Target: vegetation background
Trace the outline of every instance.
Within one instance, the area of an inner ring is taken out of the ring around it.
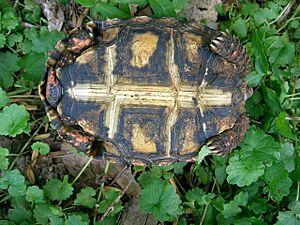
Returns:
[[[300,224],[300,207],[299,198],[300,180],[299,139],[300,103],[300,55],[300,4],[295,0],[245,1],[228,1],[215,5],[218,15],[219,30],[226,30],[238,36],[247,49],[253,64],[252,72],[246,77],[247,84],[254,88],[254,94],[247,102],[246,106],[251,120],[251,126],[240,145],[231,155],[224,157],[204,157],[207,153],[205,146],[200,152],[198,162],[192,164],[180,163],[164,167],[132,167],[141,188],[139,201],[142,212],[151,214],[155,219],[153,223],[186,225],[184,224],[210,224],[263,225],[267,224],[286,225]],[[49,173],[47,179],[41,174],[36,174],[35,168],[43,157],[48,159],[53,151],[51,138],[55,133],[48,123],[37,93],[37,85],[44,72],[44,64],[50,51],[54,48],[56,42],[64,37],[73,28],[93,18],[128,18],[141,14],[156,17],[166,16],[186,20],[177,14],[193,4],[187,0],[83,0],[51,2],[26,0],[18,1],[0,0],[0,136],[0,215],[0,224],[54,224],[113,224],[122,223],[121,214],[130,198],[120,188],[104,176],[99,186],[78,188],[78,180],[93,160],[89,159],[76,176],[61,174],[54,175],[53,168],[45,164],[43,169]],[[206,18],[196,22],[207,23]],[[134,182],[129,176],[128,182]],[[106,165],[106,173],[110,165]]]

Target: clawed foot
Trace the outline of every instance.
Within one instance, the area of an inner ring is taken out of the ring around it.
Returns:
[[[224,155],[232,150],[231,148],[231,144],[229,141],[227,144],[225,143],[220,139],[216,137],[212,137],[207,143],[208,148],[211,150],[211,154],[216,155]]]
[[[231,129],[226,130],[218,135],[213,137],[208,140],[207,144],[208,148],[212,151],[212,154],[217,155],[224,155],[231,152],[234,148],[235,149],[243,138],[248,128],[249,124],[249,120],[246,114],[247,113],[245,113],[240,115],[240,116],[236,121],[234,125]]]
[[[246,50],[242,45],[240,41],[238,40],[232,35],[227,32],[221,32],[219,33],[221,34],[211,41],[210,47],[215,53],[221,56],[230,62],[234,63],[235,65],[239,67],[244,75],[248,74],[251,68],[251,64],[250,60],[247,55]]]

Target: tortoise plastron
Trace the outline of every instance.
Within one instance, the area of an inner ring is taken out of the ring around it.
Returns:
[[[129,20],[116,19],[101,21],[93,21],[81,28],[72,31],[68,37],[59,42],[47,61],[45,75],[39,86],[39,92],[50,121],[62,137],[79,149],[84,150],[99,150],[97,143],[104,140],[104,146],[99,155],[111,160],[130,162],[136,164],[167,164],[179,161],[194,161],[201,146],[207,144],[214,154],[224,154],[235,148],[243,137],[248,127],[248,118],[245,112],[245,96],[249,93],[244,80],[251,67],[246,51],[235,37],[227,33],[223,33],[195,23],[181,23],[171,18],[152,19],[148,17],[137,17]]]

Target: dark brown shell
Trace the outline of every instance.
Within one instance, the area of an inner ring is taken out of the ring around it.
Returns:
[[[244,120],[236,124],[245,113],[244,100],[246,86],[243,78],[249,70],[250,66],[245,50],[234,37],[194,23],[184,24],[169,18],[153,19],[146,17],[138,17],[128,20],[111,20],[90,22],[87,27],[73,32],[70,37],[59,43],[53,55],[49,58],[45,76],[40,86],[40,92],[50,119],[56,126],[60,134],[79,148],[89,148],[91,142],[98,140],[105,140],[107,149],[102,153],[105,157],[137,163],[155,163],[160,164],[178,161],[193,161],[197,155],[199,148],[213,138],[222,133],[231,132],[243,125]],[[222,151],[229,151],[236,146],[226,145]],[[244,135],[238,134],[236,144]],[[57,88],[58,83],[63,92]]]

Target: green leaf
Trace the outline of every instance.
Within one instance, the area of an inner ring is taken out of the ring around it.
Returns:
[[[245,20],[241,19],[243,18],[237,18],[239,19],[235,20],[232,26],[232,28],[238,36],[242,38],[246,36],[248,31],[248,25]]]
[[[92,188],[90,187],[86,187],[82,189],[81,190],[77,195],[75,202],[74,200],[74,205],[80,205],[89,208],[93,208],[97,202],[98,201],[94,198],[92,197],[96,195],[96,191]]]
[[[8,88],[12,86],[14,79],[13,81],[13,76],[14,72],[18,71],[20,68],[17,64],[19,60],[17,54],[8,52],[0,52],[0,86],[4,88]]]
[[[19,45],[19,49],[20,48],[23,54],[27,54],[31,52],[32,48],[33,45],[31,41],[27,39],[23,40]]]
[[[285,195],[286,197],[289,193],[289,189],[292,185],[292,181],[289,177],[288,171],[284,168],[284,166],[282,162],[278,162],[269,167],[266,169],[265,178],[268,184],[268,188],[271,198],[275,200],[276,201],[280,202]]]
[[[242,14],[242,15],[247,16],[252,15],[259,9],[259,5],[256,3],[243,3],[242,6],[241,10]]]
[[[180,207],[180,201],[179,197],[176,193],[175,188],[166,180],[157,179],[146,186],[141,192],[141,197],[140,201],[141,207],[145,213],[152,213],[158,220],[163,221],[170,221],[174,219],[180,215],[182,211]]]
[[[21,59],[18,64],[23,70],[23,74],[22,75],[26,80],[33,81],[37,83],[39,82],[44,73],[45,65],[46,59],[47,61],[47,56],[43,53],[31,53],[21,58]]]
[[[265,53],[262,40],[264,39],[265,31],[258,33],[259,32],[255,29],[252,34],[251,39],[251,43],[253,47],[253,52],[255,56],[255,68],[260,77],[262,74],[266,74],[267,73],[269,69],[269,65],[267,59],[266,53]]]
[[[3,91],[3,90],[0,86],[0,109],[7,105],[9,103],[10,99],[7,95],[5,91]]]
[[[76,0],[74,1],[81,5],[88,8],[95,6],[96,2],[95,0]]]
[[[258,26],[262,25],[262,24],[268,20],[276,18],[277,14],[272,11],[271,9],[267,8],[259,8],[253,15],[255,24]]]
[[[170,171],[173,169],[173,165],[160,166],[156,166],[156,165],[152,167],[151,172],[152,173],[156,175],[156,177],[162,177],[166,179],[170,179],[174,177],[174,175],[173,171]]]
[[[32,150],[37,150],[39,151],[41,155],[45,155],[49,153],[50,149],[49,145],[45,143],[41,142],[36,142],[31,145]]]
[[[233,198],[235,199],[226,204],[224,204],[224,208],[222,212],[221,212],[224,217],[227,218],[231,218],[235,216],[236,216],[242,212],[240,206],[246,206],[246,205],[248,201],[248,193],[242,192],[241,192]]]
[[[274,140],[272,136],[266,134],[260,129],[254,126],[251,126],[249,130],[247,132],[244,138],[240,144],[241,149],[240,152],[240,157],[243,162],[247,164],[247,166],[254,167],[262,163],[271,163],[274,161],[278,160],[280,157],[280,145],[276,142]]]
[[[251,167],[242,161],[239,156],[233,156],[235,157],[231,157],[229,161],[229,165],[227,166],[226,171],[228,175],[227,179],[228,183],[232,184],[236,184],[240,187],[248,186],[249,185],[258,180],[258,178],[264,174],[264,170],[265,166],[261,163],[255,165],[255,166]]]
[[[237,154],[229,160],[229,165],[226,170],[228,174],[227,181],[232,184],[236,184],[241,187],[249,185],[256,181],[261,176],[264,174],[265,165],[272,163],[280,159],[280,145],[270,136],[266,134],[260,129],[252,126],[247,132],[244,138],[240,144],[241,149],[238,156]]]
[[[172,165],[173,169],[175,174],[180,175],[184,173],[184,167],[185,167],[187,163],[185,162],[177,162],[173,164]]]
[[[0,157],[5,157],[9,155],[9,150],[6,148],[4,148],[0,147]]]
[[[141,174],[142,175],[138,177],[139,184],[144,188],[150,184],[154,182],[152,181],[156,181],[156,179],[161,177],[161,174],[156,174],[153,172],[148,171],[148,172]]]
[[[105,198],[104,200],[99,203],[99,212],[102,213],[107,212],[105,211],[109,208],[119,195],[121,193],[117,190],[112,188],[110,190],[103,193]],[[118,213],[122,210],[121,201],[118,202],[118,203],[114,205],[113,212],[112,210],[111,215],[117,214]]]
[[[289,207],[290,210],[296,214],[300,214],[300,201],[296,201],[298,200],[291,202],[288,207]]]
[[[300,26],[295,30],[293,38],[298,39],[300,39]]]
[[[200,164],[206,156],[208,156],[211,152],[211,151],[208,147],[207,145],[204,145],[201,149],[198,154],[198,158],[197,163]]]
[[[198,187],[196,187],[192,189],[186,193],[185,197],[188,201],[188,202],[192,204],[193,207],[196,201],[199,205],[202,201],[202,196],[204,196],[204,191]]]
[[[286,144],[281,144],[281,152],[280,150],[281,155],[281,159],[284,164],[285,169],[289,172],[293,172],[291,171],[295,170],[295,160],[296,156],[295,155],[295,151],[293,145],[288,143],[284,143]]]
[[[131,16],[127,13],[114,6],[113,4],[98,2],[95,7],[95,10],[100,13],[103,18],[122,18],[120,19],[126,18],[130,18]]]
[[[89,225],[89,223],[83,220],[85,219],[81,217],[83,216],[77,215],[71,215],[69,216],[68,217],[68,218],[65,223],[65,225],[79,225],[77,224],[84,225]]]
[[[107,215],[109,216],[105,217],[103,221],[96,221],[95,225],[113,225],[118,224],[117,221],[117,219],[115,215]]]
[[[126,4],[130,4],[145,5],[149,3],[149,1],[147,0],[113,0],[110,2],[115,3]]]
[[[251,72],[247,75],[245,79],[247,83],[247,85],[251,87],[255,87],[259,85],[263,80],[265,78],[265,74],[261,73],[257,73],[256,71],[253,71]]]
[[[223,16],[227,15],[226,14],[224,7],[221,3],[217,3],[215,6],[215,9],[218,14],[218,15]]]
[[[178,220],[178,224],[176,225],[187,225],[187,222],[185,218],[183,217],[182,217]]]
[[[35,2],[31,0],[26,0],[24,1],[25,7],[23,11],[25,15],[25,18],[28,22],[33,23],[38,23],[41,17],[41,9],[40,5]]]
[[[218,183],[218,184],[222,185],[224,183],[226,176],[226,169],[227,157],[214,156],[215,168],[215,176]]]
[[[8,215],[8,219],[11,221],[12,221],[17,224],[24,224],[24,222],[26,222],[25,224],[32,224],[31,217],[32,217],[32,213],[31,211],[26,209],[22,207],[18,208],[15,208],[10,210]],[[1,221],[0,224],[2,225]],[[11,224],[12,223],[8,224],[11,225]]]
[[[289,125],[289,124],[286,119],[286,111],[285,113],[284,111],[280,113],[276,119],[275,126],[279,133],[285,137],[290,138],[295,140],[296,138],[296,137],[293,133]]]
[[[30,186],[32,187],[28,187],[26,192],[26,196],[25,197],[28,202],[41,203],[45,202],[44,201],[44,191],[42,190],[37,186]]]
[[[264,108],[261,103],[262,99],[262,98],[259,92],[257,91],[255,91],[252,96],[248,99],[247,98],[246,105],[246,110],[250,117],[258,118],[263,115],[264,111]]]
[[[9,154],[9,150],[5,148],[0,147],[0,170],[7,170],[8,168],[9,163],[8,158],[6,158]]]
[[[8,44],[11,48],[12,47],[17,43],[19,43],[23,41],[23,37],[21,33],[14,33],[12,34],[7,37]]]
[[[208,170],[204,165],[198,164],[194,167],[194,171],[196,172],[196,175],[201,183],[205,184],[209,184],[212,178],[212,174],[211,171]]]
[[[8,11],[10,12],[5,12],[2,17],[0,21],[3,28],[9,30],[11,30],[15,28],[19,25],[19,22],[20,18],[15,15],[12,11]]]
[[[64,176],[63,182],[57,179],[52,179],[47,182],[43,187],[45,195],[46,196],[50,199],[53,200],[62,201],[60,200],[65,200],[68,198],[72,195],[73,189],[72,185],[66,180],[68,180],[68,176]]]
[[[0,114],[0,122],[1,120],[0,133],[2,135],[8,135],[12,137],[17,137],[15,136],[24,132],[28,131],[28,127],[29,113],[28,113],[23,105],[19,105],[13,104],[12,105],[6,106]]]
[[[63,224],[63,221],[61,217],[60,219],[60,214],[61,214],[59,209],[47,204],[41,203],[42,204],[37,204],[35,208],[34,209],[34,216],[38,224],[45,224],[43,225],[49,224],[50,221],[56,221],[55,225],[56,224]],[[51,224],[53,224],[52,222]]]
[[[278,94],[273,90],[269,88],[264,85],[263,84],[261,88],[263,96],[266,103],[272,111],[273,112],[277,114],[283,111],[280,101],[278,97]]]
[[[4,173],[0,178],[0,189],[7,189],[9,194],[13,197],[15,197],[24,196],[26,191],[25,179],[24,176],[21,175],[19,170],[15,169],[15,170],[8,171],[4,171]]]
[[[276,36],[275,40],[270,49],[268,52],[269,58],[270,63],[274,64],[276,66],[285,66],[285,65],[290,63],[295,57],[295,46],[289,40],[288,34],[287,32],[282,36]]]
[[[176,12],[177,13],[184,9],[185,9],[186,6],[188,2],[188,0],[173,0],[172,2],[175,10]]]
[[[46,27],[41,27],[40,32],[35,29],[26,29],[24,32],[25,37],[32,42],[32,51],[38,53],[44,53],[49,50],[53,50],[57,42],[65,37],[64,33],[62,32],[57,32],[55,31],[49,32]]]
[[[162,16],[171,17],[176,17],[176,15],[175,11],[174,6],[170,1],[171,0],[149,0],[150,7],[152,8],[156,17],[164,17]]]
[[[225,201],[223,197],[220,196],[218,197],[212,201],[212,205],[215,206],[213,207],[219,211],[222,211],[224,208]]]
[[[6,37],[2,34],[0,32],[0,49],[4,47],[6,42]]]
[[[279,212],[277,218],[277,223],[276,221],[275,225],[299,225],[299,220],[294,213],[290,211],[285,211],[287,212]]]
[[[258,199],[254,202],[251,202],[249,206],[249,209],[253,211],[254,213],[258,215],[259,214],[266,213],[267,211],[266,201],[268,200],[262,199]]]

